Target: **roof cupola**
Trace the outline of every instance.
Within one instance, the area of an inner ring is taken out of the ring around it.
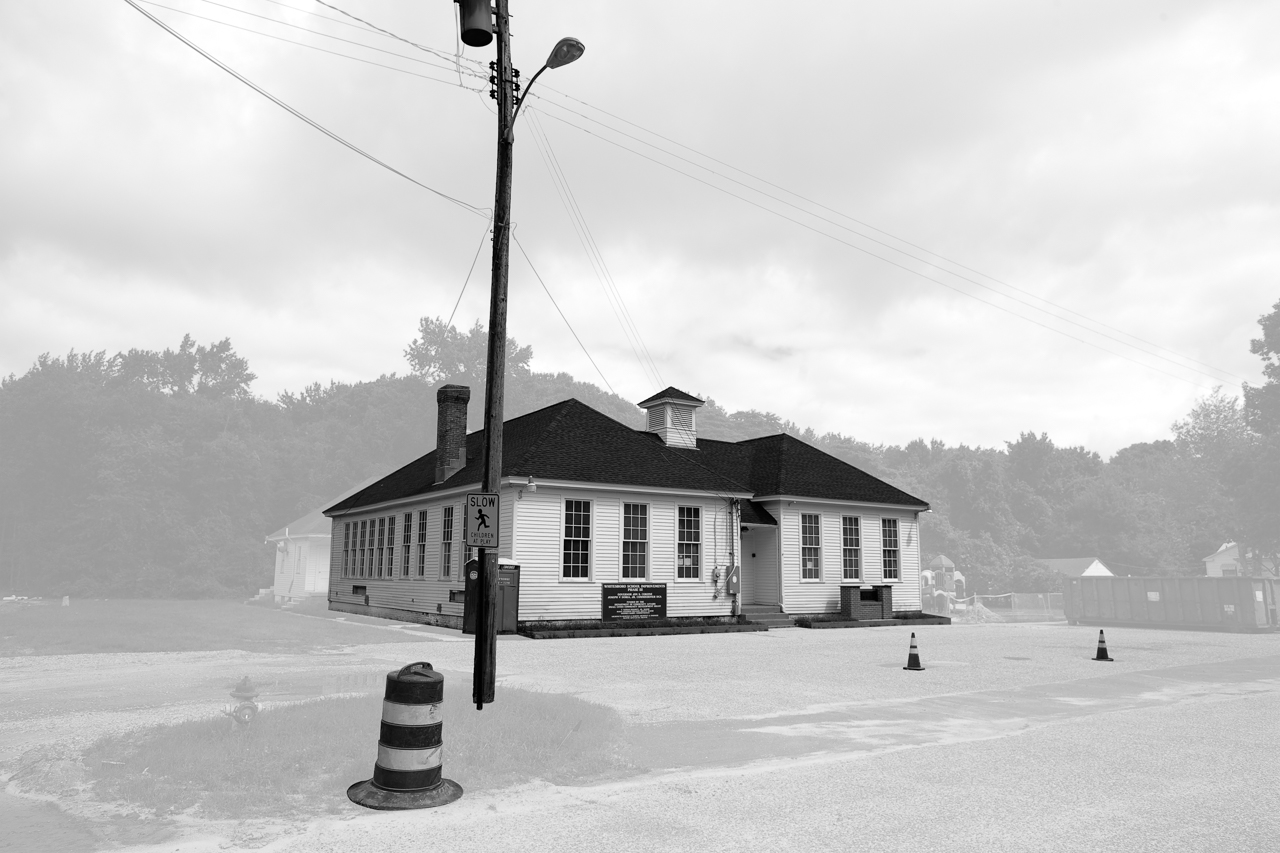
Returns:
[[[673,387],[669,387],[636,405],[647,410],[645,431],[657,433],[667,446],[696,449],[696,426],[695,409],[703,405],[704,401]]]

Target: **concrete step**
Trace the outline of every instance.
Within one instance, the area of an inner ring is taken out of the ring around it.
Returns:
[[[746,604],[741,606],[741,612],[750,615],[754,614],[777,613],[781,613],[781,606],[776,604],[772,605],[764,605]]]

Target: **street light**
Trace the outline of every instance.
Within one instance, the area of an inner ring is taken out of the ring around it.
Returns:
[[[585,50],[583,43],[576,38],[564,37],[558,42],[542,67],[534,75],[517,101],[507,133],[506,142],[513,141],[513,126],[521,106],[541,73],[549,68],[554,69],[572,63],[582,56]]]
[[[517,74],[511,64],[508,0],[494,0],[492,9],[488,0],[456,0],[459,4],[459,21],[462,40],[470,46],[486,46],[497,34],[497,59],[491,64],[493,95],[498,105],[497,169],[493,226],[492,278],[487,353],[482,493],[500,493],[502,467],[503,409],[505,368],[513,145],[512,126],[520,104],[542,71],[563,66],[581,57],[585,48],[577,39],[563,38],[555,46],[543,67],[535,74],[518,101],[515,97]],[[478,557],[480,575],[474,588],[477,592],[473,678],[473,699],[478,710],[494,700],[495,680],[498,550],[480,548]]]

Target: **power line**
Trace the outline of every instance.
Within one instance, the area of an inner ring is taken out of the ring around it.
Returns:
[[[986,300],[953,285],[880,255],[866,248],[825,232],[805,222],[767,207],[754,200],[740,195],[664,163],[610,139],[580,127],[548,113],[548,116],[648,161],[672,170],[690,179],[791,222],[829,239],[854,249],[921,278],[947,288],[976,301],[998,309],[1018,318],[1099,350],[1196,387],[1204,387],[1201,383],[1169,373],[1053,327],[1020,314],[1008,308]]]
[[[531,261],[527,253],[516,236],[512,233],[512,240],[517,246],[539,282],[580,347],[613,395],[617,393],[610,384],[575,331]]]
[[[773,182],[644,127],[636,123],[544,84],[534,98],[541,98],[541,92],[548,91],[561,97],[571,100],[697,155],[790,195],[816,207],[827,211],[960,268],[1059,309],[1126,336],[1147,345],[1224,374],[1239,381],[1244,381],[1241,377],[1206,363],[1181,354],[1176,351],[1147,340],[1045,298],[900,237]],[[595,123],[620,133],[617,129],[597,120],[561,105],[555,105]],[[624,133],[627,137],[660,150],[664,150],[648,142]]]
[[[488,218],[490,214],[489,209],[475,206],[433,188],[404,173],[360,148],[307,116],[259,86],[194,43],[139,5],[140,0],[122,0],[158,26],[225,72],[299,119],[345,147],[385,169],[427,191],[476,215]]]
[[[621,290],[618,286],[591,231],[566,175],[536,110],[531,110],[530,115],[530,123],[537,126],[537,134],[545,144],[551,162],[557,172],[582,225],[587,238],[593,248],[604,275],[605,282],[615,295],[625,320],[624,333],[629,328],[650,367],[659,387],[665,385],[660,371],[630,311]]]
[[[559,104],[552,104],[540,95],[534,94],[541,100],[551,105],[654,149],[743,187],[743,188],[790,207],[800,212],[905,256],[969,283],[988,290],[997,295],[1021,305],[1046,314],[1056,320],[1076,326],[1092,334],[1129,348],[1135,349],[1142,354],[1162,360],[1179,368],[1200,374],[1216,381],[1222,381],[1219,377],[1196,369],[1180,362],[1141,348],[1090,327],[1061,316],[1037,305],[1033,305],[1007,293],[1002,292],[984,283],[960,274],[891,244],[877,239],[840,223],[814,213],[786,200],[770,194],[716,170],[696,162],[593,118],[582,113]],[[1056,303],[941,255],[839,211],[815,201],[775,183],[759,177],[747,171],[663,135],[650,130],[636,123],[548,86],[544,86],[542,91],[549,91],[561,97],[581,104],[604,115],[627,124],[653,136],[741,174],[745,175],[756,181],[784,192],[809,204],[827,211],[941,260],[949,264],[977,275],[1060,310],[1076,316],[1159,350],[1170,353],[1185,361],[1201,365],[1235,380],[1242,381],[1239,377],[1230,372],[1180,354],[1175,351],[1146,340]],[[347,13],[322,0],[315,1],[363,23],[380,33],[434,54],[441,55],[441,51],[414,43],[391,32]],[[1037,322],[1024,315],[1005,308],[1001,308],[1012,315],[1096,348],[1154,370],[1150,365],[1123,356],[1052,327]],[[699,181],[740,199],[797,224],[803,224],[772,209],[744,198],[705,181]],[[695,180],[699,179],[666,163],[646,157],[652,162]],[[552,117],[584,132],[605,139],[598,135],[567,120],[553,115]],[[993,307],[1001,307],[952,286],[949,288]],[[936,279],[921,274],[900,264],[892,264],[939,284]],[[804,225],[817,232],[865,252],[866,250],[833,237],[809,226]],[[640,156],[645,156],[612,140],[604,140]],[[890,264],[889,260],[872,252],[866,253]],[[1173,376],[1163,371],[1158,371],[1168,376]]]
[[[799,212],[855,235],[863,239],[881,246],[905,256],[920,263],[927,265],[956,278],[982,288],[990,291],[1001,297],[1005,298],[1032,309],[1048,315],[1055,319],[1078,327],[1092,334],[1094,334],[1130,348],[1137,349],[1145,354],[1168,362],[1182,369],[1188,370],[1199,373],[1217,381],[1223,381],[1218,377],[1204,372],[1197,369],[1152,352],[1136,347],[1132,344],[1118,339],[1112,336],[1057,314],[1049,310],[1017,298],[1017,297],[1002,292],[993,287],[982,282],[956,272],[924,258],[922,258],[887,242],[868,235],[844,225],[831,219],[814,213],[800,206],[786,200],[753,187],[746,183],[726,175],[702,164],[696,162],[687,158],[663,149],[633,135],[617,129],[584,115],[577,111],[569,109],[560,105],[551,104],[557,108],[564,110],[608,129],[625,137],[641,144],[649,147],[717,176],[738,185],[751,192],[757,193],[767,198],[788,206]],[[1042,298],[1029,293],[1011,285],[1004,285],[1036,299],[1082,317],[1098,325],[1106,326],[1107,325],[1070,310]],[[560,117],[547,113],[551,117],[577,128],[583,132],[596,136],[603,139],[604,138]],[[1240,379],[1227,371],[1216,368],[1209,365],[1203,365],[1234,379]],[[653,161],[667,168],[671,168],[681,174],[689,175],[657,160]],[[922,251],[940,258],[943,260],[948,260],[926,249],[920,249]],[[889,234],[890,237],[901,242],[914,246],[915,245]],[[865,226],[881,233],[888,233],[872,226]],[[991,277],[976,271],[972,271],[979,275],[989,278]],[[772,209],[761,206],[762,209],[775,213]],[[1179,357],[1187,361],[1193,361],[1195,360],[1180,356]],[[946,261],[957,266],[963,266],[952,261]],[[1159,349],[1165,349],[1154,344],[1148,344]],[[850,217],[846,217],[860,224],[864,224]],[[1137,340],[1142,340],[1131,335],[1127,336],[1133,337]],[[758,179],[765,183],[769,182]],[[1173,352],[1170,349],[1165,351]],[[791,191],[784,190],[786,193]],[[821,204],[816,206],[823,207]],[[742,196],[734,196],[740,198]],[[1121,334],[1128,334],[1121,332]]]
[[[394,39],[447,60],[455,60],[457,55],[451,55],[437,49],[422,45],[404,38],[390,31],[377,26],[342,9],[324,0],[314,0],[319,4],[326,7],[362,24],[367,28]]]
[[[484,245],[485,239],[489,234],[492,225],[492,221],[486,224],[486,228],[479,244],[463,285],[449,318],[445,325],[446,330],[451,327],[455,315],[463,295],[467,287],[480,253]]]
[[[201,2],[252,17],[261,19],[277,25],[299,30],[317,36],[330,39],[428,66],[445,71],[453,71],[452,67],[439,65],[431,62],[325,33],[235,8],[210,0],[198,0]],[[138,0],[146,5],[164,9],[227,27],[355,60],[405,73],[414,74],[406,70],[376,63],[346,54],[331,51],[301,42],[195,13],[149,0]],[[457,85],[448,80],[443,80],[425,75],[413,75],[449,85]]]
[[[610,290],[605,278],[609,274],[603,258],[590,232],[564,175],[548,154],[549,141],[545,139],[545,132],[531,120],[529,124],[533,138],[563,206],[601,286],[637,360],[644,371],[649,374],[649,381],[658,383],[659,388],[662,384],[656,365],[646,364],[637,348],[633,335],[638,336],[638,331],[628,327],[617,304],[621,299],[621,295]],[[622,302],[622,312],[627,309]]]

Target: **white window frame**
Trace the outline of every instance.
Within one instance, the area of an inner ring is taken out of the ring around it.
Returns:
[[[396,577],[395,572],[395,543],[397,515],[394,513],[388,516],[387,529],[387,542],[386,546],[387,562],[387,569],[386,578],[393,579]]]
[[[813,583],[822,581],[822,515],[818,513],[811,513],[801,512],[799,516],[800,530],[800,582]],[[812,525],[811,532],[806,533],[806,519],[812,519]],[[812,566],[806,565],[810,558],[814,562]]]
[[[454,546],[459,542],[456,533],[458,516],[453,505],[442,506],[440,533],[440,540],[439,579],[443,581],[453,581]]]
[[[414,514],[412,510],[403,513],[403,524],[402,539],[401,578],[409,578],[411,573],[411,566],[413,551],[413,518]]]
[[[860,581],[862,577],[862,552],[861,517],[852,515],[841,516],[842,566],[842,580],[853,580]],[[850,526],[847,522],[852,522],[853,536],[851,540],[848,534]]]
[[[344,522],[343,555],[341,577],[345,578],[350,576],[349,570],[351,551],[350,545],[351,529],[351,522]]]
[[[901,580],[901,527],[898,518],[882,517],[881,522],[882,581],[889,582],[897,582]],[[890,529],[892,529],[892,537],[893,547],[887,547],[885,542],[890,541]],[[891,558],[894,564],[891,568],[888,564]]]
[[[417,550],[416,579],[426,580],[425,569],[426,546],[428,534],[428,509],[420,509],[417,514],[417,527],[418,535]]]
[[[699,583],[704,582],[704,573],[701,572],[703,551],[702,546],[704,538],[703,522],[704,516],[703,507],[696,505],[677,505],[675,531],[675,582],[680,583]],[[697,526],[691,530],[697,535],[697,540],[683,540],[680,515],[682,510],[691,510],[697,513]],[[694,573],[690,576],[684,576],[680,573],[685,570],[681,563],[681,545],[694,545],[693,555],[695,563],[692,568]]]
[[[595,514],[593,500],[581,498],[564,498],[561,503],[560,540],[560,581],[566,583],[578,583],[591,582],[593,577],[594,562],[592,558],[592,551]],[[580,542],[585,541],[586,569],[586,576],[570,576],[565,573],[568,568],[566,561],[566,547],[569,541]],[[569,506],[570,502],[585,505],[587,517],[586,531],[587,535],[585,539],[568,536]]]
[[[377,526],[378,532],[376,550],[376,556],[377,578],[381,580],[384,576],[384,559],[386,528],[386,517],[379,517]]]
[[[358,574],[353,576],[361,578],[365,578],[365,574],[367,534],[368,519],[363,519],[359,522],[360,528],[358,546]]]
[[[622,505],[621,519],[619,576],[621,581],[644,581],[649,579],[650,548],[652,525],[652,512],[649,503],[630,502],[624,501]],[[627,507],[640,507],[643,511],[644,530],[642,539],[627,539]],[[627,569],[626,560],[628,543],[640,543],[643,547],[643,559],[639,575],[626,575]]]

